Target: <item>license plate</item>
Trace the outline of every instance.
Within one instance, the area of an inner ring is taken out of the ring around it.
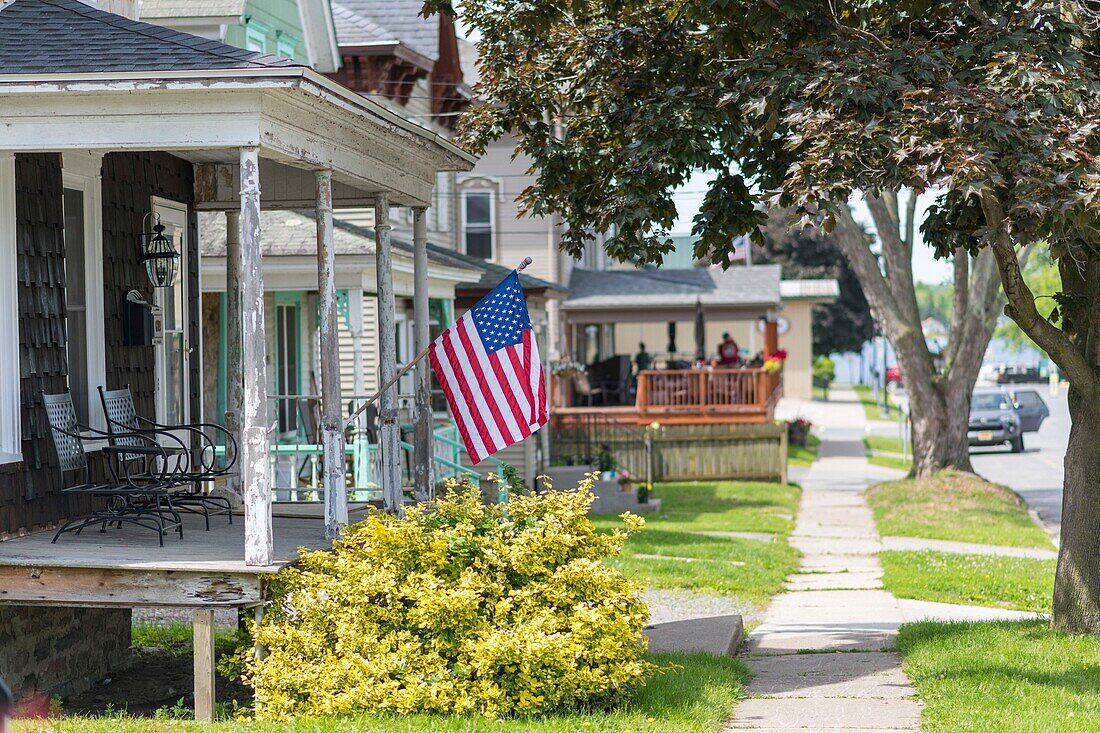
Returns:
[[[978,433],[978,441],[988,441],[992,440],[993,435],[992,431],[982,431]]]

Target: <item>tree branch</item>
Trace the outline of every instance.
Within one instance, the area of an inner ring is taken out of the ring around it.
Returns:
[[[1024,280],[1012,239],[1006,225],[1003,209],[995,194],[987,189],[983,191],[980,198],[986,222],[995,232],[991,246],[996,259],[1002,285],[1008,302],[1005,311],[1036,344],[1046,352],[1065,373],[1073,387],[1092,399],[1098,391],[1097,379],[1086,357],[1075,345],[1068,335],[1040,315],[1035,306],[1034,295]]]
[[[904,240],[911,255],[915,241],[915,220],[918,197],[915,191],[910,188],[906,206],[906,216]]]
[[[884,195],[869,194],[865,197],[882,247],[886,270],[901,314],[912,323],[919,324],[919,310],[913,285],[912,252],[901,239],[896,198],[896,192],[888,192]],[[890,199],[894,199],[891,207]]]
[[[945,370],[950,373],[962,340],[969,308],[969,288],[970,284],[969,263],[969,255],[965,248],[958,247],[954,255],[954,266],[951,322],[949,329],[949,338],[947,350],[944,356]]]

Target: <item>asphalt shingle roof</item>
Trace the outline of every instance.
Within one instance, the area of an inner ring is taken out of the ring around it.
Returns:
[[[91,7],[77,0],[15,0],[0,8],[0,74],[19,74],[238,69],[302,66],[291,60],[237,48],[215,41],[159,26],[132,20]]]
[[[400,41],[419,53],[435,61],[439,60],[439,17],[422,18],[420,14],[424,4],[423,0],[341,0],[333,3],[339,45],[351,45],[388,40]]]
[[[727,270],[705,267],[685,269],[644,269],[593,271],[577,268],[573,270],[569,284],[570,295],[565,304],[567,308],[651,306],[701,302],[705,304],[730,305],[779,304],[781,269],[779,265],[760,265],[751,267],[732,267]]]

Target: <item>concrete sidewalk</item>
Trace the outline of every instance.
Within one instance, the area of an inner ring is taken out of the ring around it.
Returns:
[[[918,731],[921,705],[901,668],[901,658],[892,649],[900,624],[924,618],[958,619],[1015,618],[1031,616],[1004,611],[899,600],[881,587],[882,568],[877,557],[883,546],[863,494],[868,485],[892,476],[868,465],[859,437],[864,429],[864,415],[853,392],[838,389],[833,392],[829,410],[816,415],[823,440],[818,458],[803,480],[803,496],[791,544],[803,553],[800,569],[787,580],[788,591],[775,597],[761,624],[749,637],[744,658],[755,675],[725,730],[787,731],[798,730]]]

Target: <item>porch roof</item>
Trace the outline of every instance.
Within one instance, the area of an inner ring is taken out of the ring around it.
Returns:
[[[587,322],[646,322],[656,320],[689,320],[694,317],[696,304],[701,303],[708,317],[754,318],[779,308],[781,268],[777,265],[761,265],[750,267],[737,267],[724,270],[707,267],[680,269],[641,269],[594,271],[574,268],[569,285],[570,296],[561,306],[571,319],[583,315]]]
[[[5,130],[2,148],[12,152],[83,150],[118,151],[167,151],[198,164],[196,208],[227,209],[239,207],[239,156],[241,148],[256,148],[268,164],[260,168],[263,208],[301,208],[315,204],[315,170],[332,169],[335,206],[372,205],[374,194],[386,192],[394,205],[429,206],[437,171],[469,170],[476,158],[425,128],[293,61],[247,51],[170,29],[134,21],[83,5],[77,0],[0,0],[0,124]]]

